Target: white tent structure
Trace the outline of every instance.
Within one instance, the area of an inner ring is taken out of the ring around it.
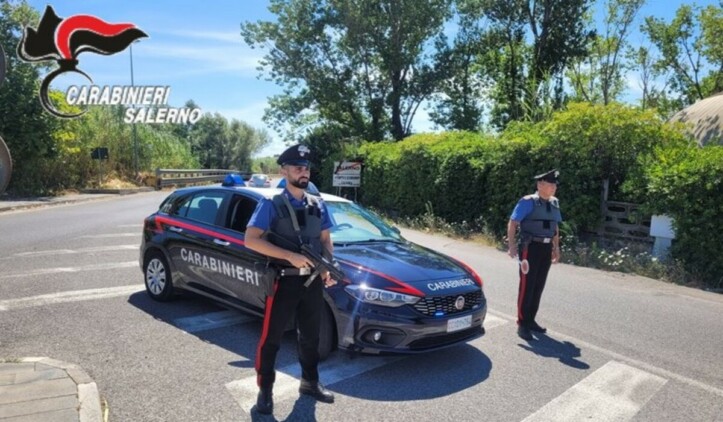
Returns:
[[[673,122],[683,122],[688,125],[690,132],[697,141],[700,146],[711,145],[723,145],[723,91],[710,97],[698,101],[694,104],[680,111],[669,119]]]

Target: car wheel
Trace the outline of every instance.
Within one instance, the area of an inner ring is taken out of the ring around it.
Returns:
[[[152,299],[159,301],[167,301],[173,298],[174,289],[173,287],[171,271],[164,256],[159,252],[155,252],[150,254],[146,261],[144,270],[145,278],[145,284],[147,292]]]
[[[319,356],[322,361],[327,359],[336,345],[335,325],[332,313],[328,306],[325,305],[322,313],[319,338]]]

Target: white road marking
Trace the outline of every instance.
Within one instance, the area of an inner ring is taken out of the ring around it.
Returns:
[[[723,389],[718,388],[702,382],[679,374],[621,354],[574,337],[553,331],[548,328],[547,334],[558,339],[567,340],[573,343],[580,348],[584,347],[607,355],[614,359],[634,366],[662,377],[675,380],[683,383],[703,390],[723,398]],[[495,310],[494,313],[509,320],[516,321],[515,317]]]
[[[129,261],[123,262],[95,264],[75,267],[61,267],[41,269],[20,273],[0,275],[0,279],[24,277],[62,273],[71,273],[85,271],[105,270],[135,267],[139,267],[139,262],[137,261]]]
[[[63,249],[39,251],[16,253],[11,256],[2,258],[3,260],[7,260],[16,258],[35,257],[58,255],[64,255],[84,253],[104,252],[130,250],[139,250],[140,245],[116,245],[114,246],[105,246],[73,249]]]
[[[126,296],[144,289],[144,285],[134,285],[106,288],[71,291],[21,298],[4,300],[0,301],[0,311],[4,311],[49,305],[52,304],[74,302],[89,300],[102,299],[122,296]]]
[[[320,363],[319,369],[320,381],[325,385],[330,385],[400,360],[409,357],[409,355],[391,356],[356,356],[353,360],[343,353],[336,353],[326,361]],[[298,397],[299,380],[301,376],[300,364],[296,363],[277,370],[276,379],[274,385],[274,400],[278,402],[289,398]],[[258,391],[256,374],[245,378],[227,383],[226,388],[243,410],[249,413],[255,404]],[[484,325],[486,330],[506,324],[510,321],[488,313],[485,320]]]
[[[357,356],[351,360],[346,354],[336,353],[327,360],[319,364],[319,374],[321,383],[325,385],[331,385],[338,382],[395,362],[405,358],[407,356]],[[289,398],[298,397],[299,380],[302,375],[299,362],[277,370],[273,391],[275,403]],[[256,374],[245,378],[227,383],[226,388],[243,410],[249,414],[255,405],[258,391]]]
[[[228,310],[226,311],[214,312],[191,317],[177,318],[172,323],[182,330],[191,333],[229,326],[248,322],[256,319],[249,315],[243,314],[237,311]]]
[[[78,238],[93,239],[113,238],[120,237],[141,237],[143,233],[137,232],[133,232],[135,233],[114,233],[94,235],[89,235],[81,236]]]
[[[668,380],[645,371],[614,361],[610,361],[531,415],[526,418],[521,422],[539,422],[616,421],[623,422],[632,419],[639,411]]]
[[[483,325],[486,331],[496,327],[504,325],[509,323],[509,321],[503,318],[498,317],[488,312]]]

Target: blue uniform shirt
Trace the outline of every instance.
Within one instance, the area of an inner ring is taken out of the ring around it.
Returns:
[[[512,220],[518,222],[522,221],[525,217],[531,213],[533,209],[533,200],[531,199],[521,198],[518,202],[515,207],[510,218]]]
[[[534,200],[530,194],[520,199],[514,209],[510,217],[510,219],[517,222],[521,222],[523,220],[533,211],[534,207]],[[556,222],[560,223],[562,220],[560,214],[560,219]]]
[[[277,214],[272,200],[268,199],[263,199],[257,206],[246,227],[257,227],[265,232],[270,229],[271,223]],[[319,204],[321,213],[321,230],[328,230],[334,225],[331,220],[326,205],[323,200],[319,200]],[[293,208],[300,208],[306,205],[306,197],[300,201],[293,197],[288,190],[284,189],[282,194],[287,196]]]

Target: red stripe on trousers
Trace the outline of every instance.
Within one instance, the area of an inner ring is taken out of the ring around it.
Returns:
[[[523,320],[522,309],[525,295],[526,291],[526,281],[527,276],[522,269],[522,262],[526,261],[528,256],[528,247],[523,247],[520,264],[520,282],[521,286],[518,301],[518,324]],[[528,263],[528,273],[529,271],[529,261]]]
[[[261,376],[258,372],[261,366],[261,350],[266,340],[268,333],[272,307],[274,298],[278,287],[278,280],[275,280],[274,285],[274,290],[272,295],[267,297],[266,302],[264,321],[263,325],[262,334],[261,338],[257,347],[257,352],[256,357],[255,368],[257,372],[257,386],[261,387]]]

